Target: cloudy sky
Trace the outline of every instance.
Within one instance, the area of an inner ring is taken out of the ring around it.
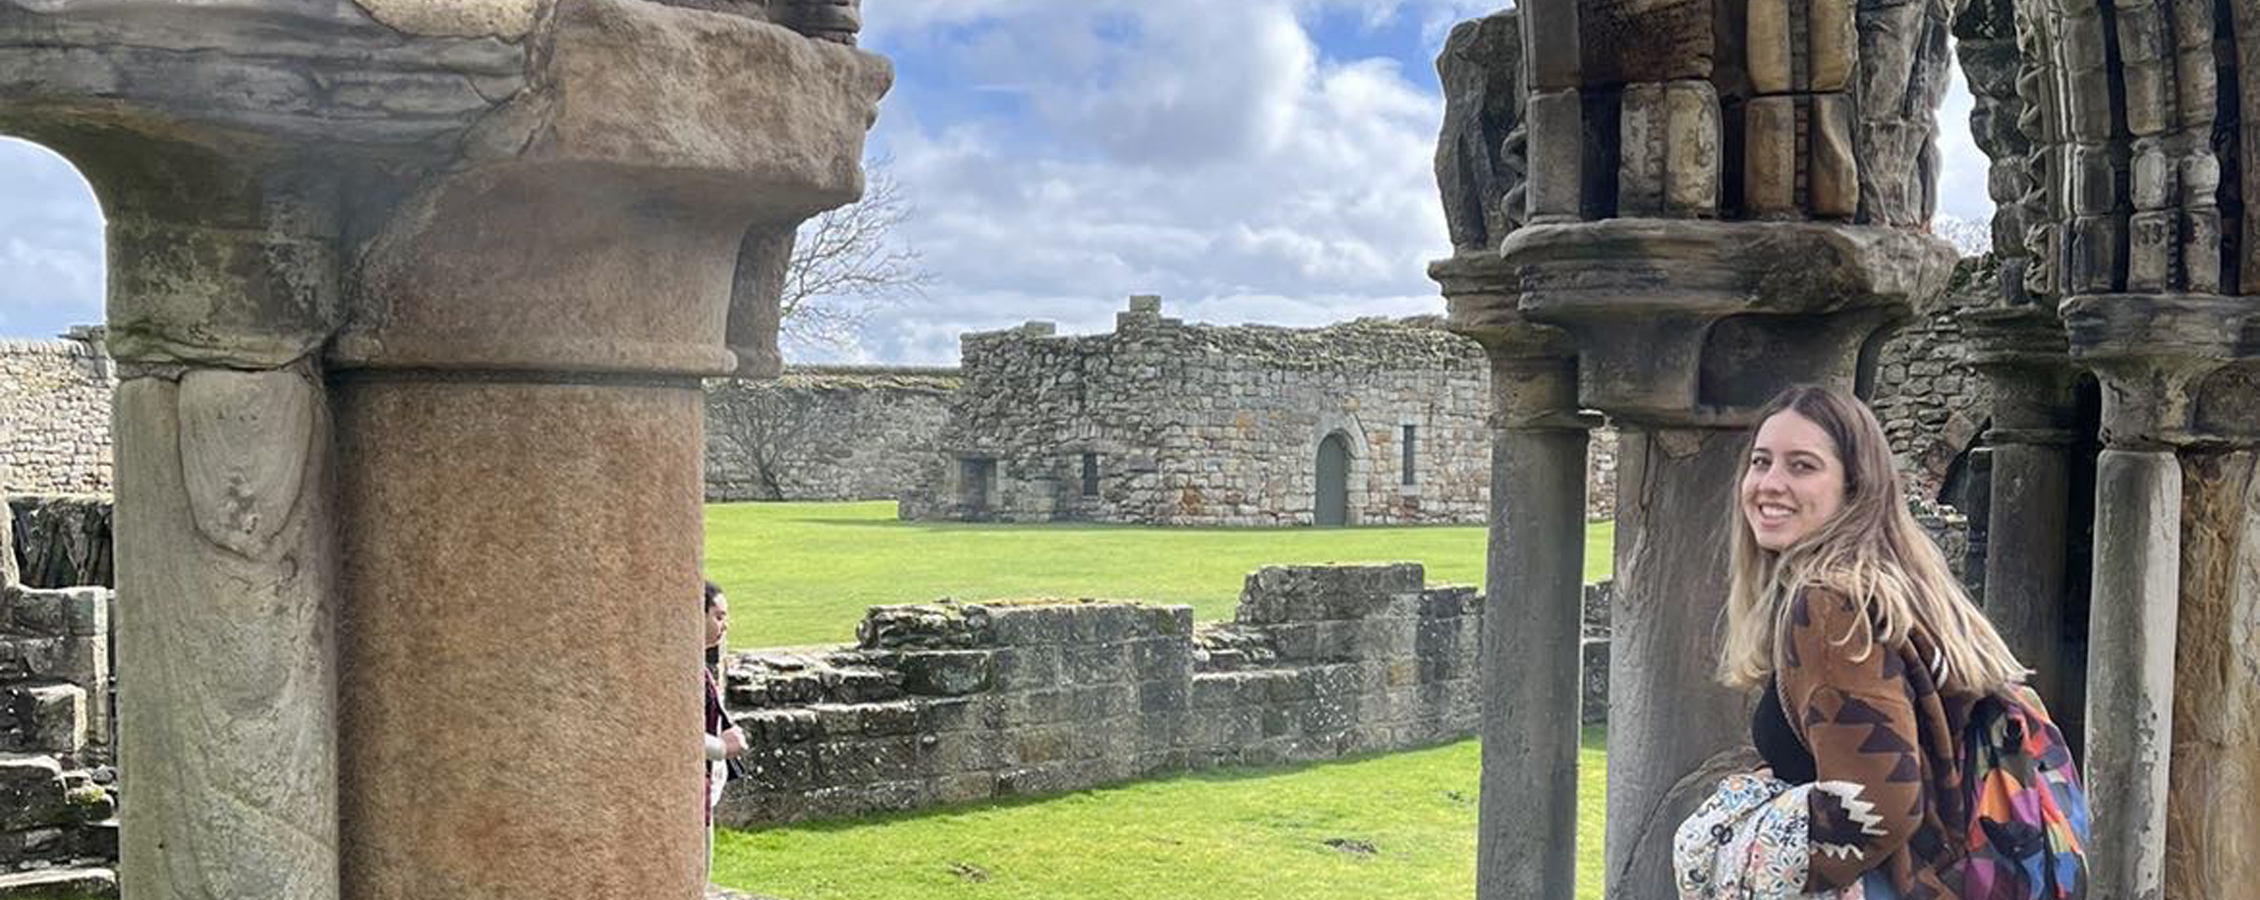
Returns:
[[[869,0],[864,45],[892,57],[899,75],[871,141],[916,210],[897,238],[920,253],[935,279],[925,295],[882,309],[850,348],[787,347],[789,357],[805,361],[954,363],[959,333],[1052,319],[1066,331],[1104,331],[1129,293],[1161,293],[1169,315],[1203,321],[1313,325],[1359,316],[1441,312],[1424,263],[1449,251],[1430,163],[1443,106],[1432,62],[1450,23],[1500,7],[1498,0],[1090,0]],[[0,335],[42,337],[101,318],[100,214],[84,182],[63,161],[32,145],[0,139]],[[1981,222],[1988,216],[1983,158],[1967,136],[1968,100],[1958,81],[1945,109],[1943,213]]]

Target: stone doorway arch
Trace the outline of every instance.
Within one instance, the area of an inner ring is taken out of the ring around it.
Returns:
[[[1349,524],[1348,481],[1351,467],[1350,441],[1342,432],[1336,431],[1325,436],[1319,443],[1316,453],[1313,512],[1313,524],[1317,526],[1343,526]]]

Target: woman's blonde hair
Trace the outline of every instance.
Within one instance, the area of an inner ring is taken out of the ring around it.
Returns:
[[[1777,553],[1757,545],[1741,501],[1739,478],[1732,510],[1729,593],[1724,615],[1725,640],[1718,675],[1728,685],[1746,689],[1762,683],[1776,668],[1781,627],[1795,592],[1814,585],[1851,597],[1862,617],[1874,619],[1886,644],[1897,644],[1919,628],[1938,648],[1933,667],[1940,689],[1972,694],[1993,693],[2022,680],[2027,672],[1953,576],[1940,550],[1909,513],[1882,427],[1865,403],[1835,390],[1801,385],[1780,393],[1759,412],[1758,425],[1783,412],[1795,412],[1814,423],[1831,438],[1847,479],[1843,508],[1807,536]],[[1873,650],[1873,641],[1856,630],[1833,640],[1862,642],[1861,656]],[[1742,458],[1746,467],[1757,437],[1755,426]]]

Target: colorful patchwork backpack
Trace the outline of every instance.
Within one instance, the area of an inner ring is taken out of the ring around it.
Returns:
[[[2020,684],[2013,695],[1985,698],[1974,707],[1965,737],[1964,775],[1969,809],[1963,900],[2084,900],[2089,880],[2085,849],[2089,836],[2089,805],[2069,748],[2035,693]]]

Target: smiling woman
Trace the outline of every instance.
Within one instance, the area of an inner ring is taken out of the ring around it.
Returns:
[[[68,161],[41,146],[0,136],[0,337],[51,337],[73,326],[98,323],[102,320],[104,280],[103,217],[91,186]]]

